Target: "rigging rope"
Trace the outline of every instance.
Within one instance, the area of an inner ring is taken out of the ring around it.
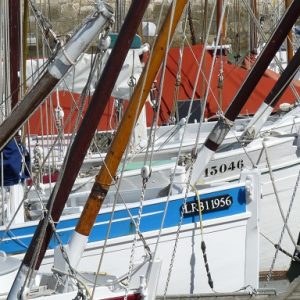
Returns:
[[[191,184],[190,184],[196,195],[198,205],[199,217],[199,224],[201,239],[201,249],[203,254],[204,264],[205,262],[205,267],[208,279],[208,283],[211,289],[213,290],[213,286],[214,286],[208,263],[208,261],[206,251],[206,245],[204,240],[203,227],[203,222],[202,211],[200,201],[200,197],[199,192],[195,186]]]
[[[136,222],[130,212],[120,192],[121,180],[118,180],[117,183],[111,174],[104,161],[103,162],[103,167],[107,169],[109,175],[112,179],[113,184],[116,185],[117,190],[116,191],[112,208],[112,212],[108,226],[104,243],[102,254],[101,254],[97,269],[97,275],[99,272],[102,264],[105,247],[106,247],[110,232],[113,219],[118,196],[120,196],[132,222],[136,228],[135,241],[137,233],[142,241],[148,255],[151,257],[150,249],[142,235],[139,229],[139,223]],[[128,158],[130,148],[129,144],[127,145],[122,165],[122,168],[120,176],[122,180]],[[131,87],[130,92],[132,94],[134,85],[136,84],[135,78],[130,78],[133,79],[128,83],[132,85]],[[132,267],[130,263],[128,274],[129,280],[132,273]],[[96,274],[92,295],[94,295],[96,284],[97,276]],[[132,140],[133,134],[133,130],[130,136],[129,141]],[[132,250],[132,258],[133,260],[134,244],[133,243]],[[126,289],[126,293],[125,297],[127,298],[128,290],[128,286]],[[135,124],[138,117],[136,111],[135,120]],[[146,73],[149,69],[149,64],[147,65]],[[146,82],[144,79],[143,86]],[[141,206],[143,202],[141,199]],[[149,60],[152,54],[151,52]],[[141,208],[139,213],[141,213]],[[143,88],[140,90],[143,91]],[[146,75],[145,78],[146,80]],[[146,186],[146,181],[145,184]]]
[[[77,288],[78,288],[78,295],[84,295],[83,290],[84,289],[89,297],[90,297],[92,300],[90,291],[86,284],[81,280],[79,279],[77,275],[77,271],[74,269],[70,263],[67,252],[66,252],[61,239],[58,233],[57,233],[55,224],[51,218],[49,218],[49,223],[51,226],[54,234],[58,242],[60,251],[61,251],[63,259],[64,259],[67,264],[69,272],[65,273],[59,270],[52,268],[52,270],[59,274],[62,274],[68,276],[64,279],[62,278],[61,277],[59,281],[61,281],[61,285],[66,285],[66,282],[70,276],[72,278],[75,280]]]
[[[262,144],[265,151],[266,156],[266,160],[268,168],[269,174],[274,192],[275,197],[277,205],[279,209],[281,217],[285,225],[283,226],[286,228],[291,240],[295,247],[297,245],[294,239],[290,229],[286,222],[287,222],[285,217],[284,214],[281,203],[279,199],[279,196],[276,185],[275,184],[275,180],[268,152],[267,147],[264,140],[263,140]],[[295,188],[297,188],[299,182],[300,172],[299,173]],[[288,217],[289,216],[289,212],[294,199],[292,199],[292,201],[290,203],[289,210],[287,216]],[[295,196],[293,193],[293,197]]]
[[[181,79],[182,65],[183,60],[184,46],[186,38],[186,34],[185,34],[187,27],[187,19],[189,15],[186,10],[186,15],[184,20],[184,24],[182,33],[182,37],[179,50],[179,62],[176,64],[178,65],[178,69],[176,75],[175,87],[174,92],[173,107],[170,114],[169,120],[171,124],[174,124],[176,120],[179,121],[178,102],[179,91],[181,83]],[[190,2],[188,5],[189,11],[190,9]]]
[[[219,43],[221,36],[222,26],[225,13],[228,2],[229,1],[225,0],[223,4],[222,13],[221,11],[220,25],[218,29],[216,40],[215,44],[216,44],[213,55],[213,59],[210,71],[207,85],[210,87],[215,63],[217,54],[217,47]],[[197,134],[195,141],[195,149],[197,153],[197,151],[200,137],[201,126],[204,118],[204,110],[203,108],[201,115],[198,129]],[[209,91],[208,87],[205,92],[204,98],[203,102],[204,102],[203,106],[205,109],[207,101]],[[193,93],[193,98],[191,99],[195,99],[194,98],[196,88],[195,86]],[[200,71],[198,71],[197,78],[198,79]],[[203,60],[204,55],[202,55],[201,60]],[[214,10],[216,6],[216,4],[215,3]],[[212,19],[209,21],[212,22]],[[190,110],[189,108],[189,112],[190,114]]]
[[[277,258],[278,252],[279,251],[281,251],[289,256],[291,256],[285,251],[281,248],[281,245],[285,229],[287,230],[292,242],[294,245],[295,249],[298,249],[299,247],[294,240],[289,228],[288,223],[289,218],[294,200],[296,197],[296,192],[297,192],[300,180],[300,172],[299,170],[298,174],[290,203],[288,209],[286,216],[287,217],[284,217],[280,202],[279,201],[277,191],[275,187],[274,179],[272,173],[271,168],[270,171],[270,175],[276,198],[277,203],[279,207],[281,215],[283,219],[284,224],[281,232],[278,244],[274,245],[276,249],[270,268],[265,285],[266,286],[268,285],[271,279],[272,274],[275,263]],[[270,169],[269,163],[269,159],[267,159],[268,165]],[[264,142],[263,143],[266,151],[266,147]]]
[[[165,221],[167,211],[171,194],[171,189],[174,182],[174,180],[175,176],[172,176],[171,179],[170,187],[166,201],[161,223],[161,226],[158,235],[154,252],[154,258],[156,254],[158,249],[158,245],[161,237],[162,231]],[[166,295],[171,275],[171,273],[176,252],[180,228],[180,222],[179,222],[177,230],[176,238],[170,265],[168,273],[164,291],[164,295]],[[184,134],[183,133],[180,143],[179,150],[173,174],[175,174],[176,170],[176,166],[178,165],[180,155],[182,150],[183,142],[183,138]],[[200,64],[196,78],[196,82],[198,81],[200,66],[202,66],[203,58],[204,56],[204,52],[203,52]],[[209,28],[210,31],[212,20],[213,12],[210,19]],[[184,201],[186,201],[187,191],[189,189],[186,189],[185,194]],[[195,89],[194,87],[192,101],[195,94],[196,87]],[[189,180],[187,184],[188,184],[191,178],[191,171],[189,174]],[[189,116],[191,109],[191,104],[190,104],[188,116]],[[207,34],[206,38],[205,45],[207,44],[208,36]],[[184,132],[185,132],[187,125],[185,124],[184,128]],[[213,11],[215,11],[214,10],[216,6],[215,4],[214,7]]]
[[[44,221],[41,228],[41,235],[38,237],[37,242],[37,247],[36,247],[32,257],[28,271],[22,287],[22,291],[24,290],[28,283],[33,273],[33,268],[37,262],[38,254],[41,248],[42,238],[45,234],[48,223],[52,221],[51,216],[53,205],[53,200],[54,200],[59,187],[60,183],[62,177],[59,177],[59,178],[53,192],[53,196],[51,200],[52,200],[49,204],[49,209],[44,215],[43,219]],[[83,115],[79,114],[78,115],[74,130],[72,134],[71,140],[73,140],[75,136],[75,132],[78,127],[80,118]],[[83,100],[83,94],[87,92],[88,86],[90,84],[91,80],[91,72],[87,82],[87,83],[83,91],[81,100],[82,98]],[[63,164],[61,169],[61,173],[65,173],[65,164]],[[69,148],[66,154],[66,157],[68,157],[70,148]],[[108,28],[105,29],[108,30]],[[80,107],[83,108],[83,106]]]
[[[9,221],[10,222],[6,225],[5,230],[2,237],[0,239],[0,243],[4,240],[5,236],[8,236],[8,232],[10,231],[11,226],[12,226],[17,214],[23,206],[25,201],[27,197],[25,196],[27,195],[25,191],[22,201],[19,204],[14,214]],[[19,152],[22,157],[22,164],[24,165],[21,167],[25,169],[28,174],[31,174],[30,171],[25,163],[24,156],[24,154],[20,148],[17,142],[15,141],[16,144]],[[40,200],[39,198],[42,209],[43,211],[45,208],[41,199]],[[3,162],[3,153],[1,153],[1,159]],[[1,176],[2,180],[3,181],[4,176]],[[3,182],[1,183],[1,187],[3,187]],[[3,174],[3,170],[1,170],[1,174]],[[3,169],[3,165],[2,163],[2,167]],[[3,195],[1,196],[3,197]],[[3,199],[5,198],[1,198]],[[31,175],[30,176],[31,178]]]
[[[249,4],[246,0],[242,0],[242,1],[251,17],[253,22],[254,22],[264,43],[268,42],[267,41],[267,39],[262,29],[260,24],[256,18]],[[295,87],[291,81],[290,86],[292,92],[296,98],[296,99],[299,104],[300,100],[300,97]],[[279,68],[281,74],[283,71],[282,63],[280,61],[277,57],[275,54],[274,60]]]
[[[145,176],[147,177],[143,177],[142,182],[143,183],[142,188],[139,205],[138,212],[138,216],[135,221],[136,228],[136,232],[134,235],[133,241],[132,244],[130,258],[129,263],[128,278],[128,282],[130,282],[134,265],[134,258],[137,241],[138,234],[136,233],[140,231],[140,224],[142,215],[143,205],[143,204],[145,200],[145,194],[147,182],[149,178],[149,176]],[[129,291],[129,285],[128,285],[125,290],[125,300],[127,300]]]
[[[172,271],[174,264],[177,248],[179,240],[180,231],[182,226],[183,220],[184,210],[182,209],[180,213],[180,218],[177,227],[175,238],[175,242],[172,253],[166,281],[163,295],[165,299],[166,296],[171,277]],[[188,188],[191,177],[192,172],[189,173],[189,178],[188,178],[184,196],[183,203],[182,205],[185,206],[187,201],[188,192]],[[171,182],[171,186],[172,186],[173,182],[175,176],[174,175]],[[169,200],[169,199],[171,188],[170,189],[168,197],[168,202]],[[167,208],[168,203],[167,201],[166,206]]]

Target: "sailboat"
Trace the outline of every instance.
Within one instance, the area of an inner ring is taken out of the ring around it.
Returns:
[[[154,260],[147,258],[143,259],[139,265],[135,267],[133,260],[128,272],[120,278],[111,275],[95,274],[83,274],[87,277],[82,278],[75,270],[71,270],[69,275],[62,270],[58,270],[54,273],[48,274],[38,274],[35,278],[35,283],[31,279],[32,274],[27,274],[24,278],[24,283],[18,282],[17,287],[13,286],[9,294],[6,293],[10,290],[12,276],[19,264],[14,258],[10,257],[2,256],[1,261],[2,272],[1,275],[1,298],[6,299],[28,298],[43,299],[46,295],[50,299],[68,299],[88,297],[95,297],[98,299],[119,299],[128,298],[137,299],[146,295],[151,299],[155,299],[155,292],[160,266],[159,260]],[[99,2],[95,13],[83,27],[77,31],[68,45],[69,52],[64,48],[64,56],[71,60],[69,54],[72,54],[73,47],[76,42],[80,42],[81,47],[85,47],[86,43],[90,41],[88,35],[92,32],[96,33],[103,28],[112,15],[112,11],[110,7]],[[149,2],[143,2],[135,1],[132,5],[131,9],[128,14],[128,21],[125,20],[124,25],[132,26],[132,30],[127,30],[120,39],[119,43],[124,44],[124,51],[117,56],[121,63],[125,59],[126,51],[129,46],[125,42],[133,38],[134,33]],[[51,65],[50,70],[57,67],[57,63],[60,59],[58,54],[57,60]],[[115,80],[118,73],[119,66],[115,71]],[[87,40],[82,35],[86,30]],[[113,86],[114,78],[109,79],[113,82],[109,85]],[[62,280],[57,280],[59,276]],[[36,85],[33,90],[37,89]],[[48,73],[48,80],[50,74]]]
[[[191,208],[184,208],[180,210],[183,211],[189,211],[192,209],[193,211],[193,207],[196,207],[196,204],[191,204]],[[225,202],[224,206],[222,207],[226,207],[226,200],[227,199],[218,199],[220,200],[216,202],[223,203],[221,200],[224,200]],[[134,195],[131,194],[128,198],[128,199],[131,198],[136,199],[134,196]],[[181,189],[182,192],[182,187],[180,187],[180,186],[174,189],[177,190],[177,191]],[[219,228],[221,228],[217,226],[221,224],[216,223],[217,228],[216,226],[215,228],[216,230]],[[227,202],[228,203],[227,205],[230,205],[231,201],[229,196],[229,200]],[[204,195],[199,198],[207,199],[205,195]],[[216,190],[214,189],[210,190],[207,190],[207,192],[211,192]],[[147,168],[144,169],[145,174],[147,174]],[[221,189],[222,191],[225,189],[226,189],[223,185]],[[235,198],[235,201],[239,201],[240,198]],[[217,220],[222,222],[225,220],[223,219],[221,219]],[[238,194],[243,194],[243,192],[238,192]],[[245,266],[245,264],[241,264],[239,267],[243,266],[241,265]],[[243,260],[246,258],[244,257],[240,258]],[[254,280],[257,280],[257,273],[255,277],[256,279]],[[182,173],[180,174],[184,174],[183,170],[181,170]],[[245,202],[242,200],[240,200],[241,203]],[[182,179],[178,181],[182,183]],[[162,199],[158,199],[159,201],[163,201]],[[209,221],[207,224],[208,228],[209,226]],[[253,227],[257,228],[257,224]],[[208,205],[209,208],[209,204],[203,204],[204,205]],[[255,215],[255,212],[253,212],[253,215]],[[230,219],[230,223],[232,220],[233,219]],[[249,182],[249,177],[246,181],[248,180]],[[209,203],[210,199],[208,198],[209,199],[208,203]],[[230,214],[230,218],[232,217]],[[257,188],[254,189],[257,190]],[[206,192],[206,190],[203,191]],[[175,192],[176,191],[172,192],[175,193]],[[201,204],[199,205],[200,207],[201,205]],[[217,207],[219,205],[218,203]],[[199,218],[201,218],[200,215]],[[71,220],[70,217],[69,220]],[[244,240],[244,235],[243,238]]]
[[[78,283],[78,291],[69,290],[69,282],[65,277],[69,270],[76,268],[80,257],[91,231],[97,228],[97,222],[96,218],[100,217],[100,232],[103,232],[103,221],[113,217],[109,235],[114,231],[115,223],[117,231],[109,250],[109,255],[115,252],[114,258],[109,263],[112,269],[123,270],[125,257],[128,258],[129,242],[133,239],[135,243],[143,241],[148,254],[154,250],[147,247],[147,239],[156,240],[158,231],[161,231],[161,241],[157,244],[160,250],[149,257],[155,262],[155,255],[169,256],[170,245],[175,241],[175,245],[172,260],[169,270],[165,269],[163,274],[167,277],[165,292],[169,287],[172,294],[181,286],[176,283],[179,278],[170,279],[172,268],[184,270],[184,278],[191,277],[189,281],[182,286],[182,290],[194,292],[208,289],[204,286],[194,285],[201,274],[208,274],[208,288],[214,289],[209,264],[215,269],[217,286],[220,290],[234,289],[249,284],[257,288],[258,283],[258,259],[257,252],[249,249],[249,243],[258,250],[258,227],[257,202],[260,196],[259,189],[259,174],[255,172],[245,172],[241,183],[209,188],[202,190],[200,195],[196,189],[191,191],[182,180],[184,175],[182,171],[178,183],[176,175],[166,198],[146,199],[147,191],[141,196],[141,200],[147,200],[143,209],[143,202],[134,201],[128,209],[118,209],[114,211],[115,220],[112,212],[106,214],[105,211],[98,216],[98,212],[107,193],[110,184],[120,162],[126,147],[125,138],[129,139],[131,130],[135,122],[134,116],[140,111],[138,92],[148,94],[154,72],[150,73],[150,78],[141,77],[134,100],[130,104],[110,150],[107,155],[105,166],[101,168],[91,193],[68,246],[61,254],[55,253],[55,271],[62,277],[62,281],[56,281],[53,287],[50,277],[36,276],[37,280],[27,289],[26,280],[28,272],[37,271],[41,262],[40,252],[43,256],[50,241],[51,233],[59,232],[59,223],[57,228],[46,223],[46,231],[50,230],[46,236],[42,236],[40,240],[33,239],[19,270],[8,298],[13,299],[21,292],[33,297],[45,297],[47,293],[55,293],[50,295],[48,299],[60,299],[64,297],[73,297],[80,292]],[[161,50],[154,54],[152,62],[159,65],[166,49],[168,32],[172,35],[182,12],[187,2],[182,0],[172,5],[164,28],[162,37],[158,38],[157,47]],[[228,263],[231,267],[231,275],[226,282],[220,272],[228,272],[226,265],[216,258],[212,264],[208,263],[208,252],[214,257],[219,254],[219,249],[214,247],[217,240],[222,242],[228,253],[236,253]],[[192,263],[190,267],[187,261],[194,257],[195,246],[201,244],[204,260],[202,271],[197,268],[199,261]],[[70,152],[77,151],[79,142],[86,133],[87,126],[92,126],[84,119]],[[182,249],[185,257],[178,266],[175,262],[176,249],[185,248],[187,239],[191,245],[191,251],[187,256],[186,249]],[[56,204],[57,194],[62,201],[68,200],[58,193],[54,195],[53,212],[50,217],[55,223],[59,221],[60,209]],[[40,243],[44,244],[36,259],[36,263],[33,268],[30,262]],[[150,174],[146,165],[143,174],[143,183],[146,187]],[[152,285],[141,279],[141,284],[146,286],[153,298]],[[35,234],[37,238],[42,230],[45,219],[41,221]],[[130,262],[130,272],[134,271],[132,263],[135,252],[131,249]],[[206,239],[210,246],[216,250],[206,251]],[[69,190],[70,180],[65,182],[64,189]],[[153,277],[158,281],[158,272],[156,267]],[[197,233],[197,221],[199,221],[202,229]],[[103,84],[107,80],[104,75],[99,81]],[[92,102],[87,114],[95,109]],[[179,237],[180,232],[188,234],[189,236]],[[66,161],[66,165],[73,163],[72,158]],[[71,218],[66,218],[67,223],[75,221]],[[196,242],[195,238],[200,234],[202,238]],[[91,251],[95,253],[93,247],[97,245],[91,243]],[[135,193],[128,196],[135,198],[139,194]],[[66,168],[66,172],[70,175],[71,169]],[[94,256],[88,255],[95,263]],[[58,204],[63,209],[64,202]],[[120,243],[124,243],[124,248],[120,247]],[[159,287],[162,294],[163,285]],[[89,132],[94,133],[92,127]],[[137,254],[143,249],[139,248]],[[63,282],[65,287],[59,285]],[[65,259],[65,253],[69,259]]]
[[[178,90],[178,98],[180,105],[187,107],[187,101],[179,101],[190,99],[192,95],[192,89],[195,84],[195,75],[197,68],[197,62],[193,56],[201,57],[201,52],[205,51],[206,62],[206,73],[211,63],[213,50],[203,49],[207,46],[196,46],[189,49],[171,49],[167,61],[167,66],[164,78],[167,87],[170,85],[175,86],[175,73],[181,72],[181,85]],[[238,88],[247,74],[247,70],[236,66],[235,64],[230,64],[226,56],[222,54],[216,59],[212,81],[210,85],[211,89],[208,95],[207,106],[205,109],[205,117],[215,116],[221,108],[225,109],[227,107]],[[253,114],[267,92],[266,87],[271,88],[278,76],[268,71],[263,77],[251,99],[242,112],[244,115]],[[162,91],[162,100],[160,116],[160,124],[166,124],[172,123],[169,119],[173,100],[172,89],[165,87]],[[43,108],[32,117],[29,125],[32,130],[32,134],[41,134],[47,126],[44,120],[48,111],[49,113],[51,109],[50,105]],[[53,102],[59,101],[59,106],[64,110],[65,119],[69,116],[70,104],[71,100],[66,91],[63,96],[59,91],[59,96],[53,95]],[[222,97],[223,107],[218,107],[213,98],[218,90],[218,72],[222,72],[224,79],[223,86],[227,86],[222,91]],[[105,130],[115,128],[111,121],[113,113],[106,108],[106,115],[101,119],[101,123],[99,129]],[[204,79],[200,76],[196,91],[196,98],[204,98],[204,92],[202,87]],[[297,97],[292,94],[290,89],[287,89],[281,101],[284,102],[293,102]],[[103,144],[102,136],[110,138],[114,132],[102,132],[98,134],[99,145]],[[146,105],[148,124],[153,112],[153,106],[151,107],[148,102]],[[99,160],[104,156],[94,151],[94,163],[99,165]],[[74,117],[71,124],[65,127],[65,133],[69,133],[74,127]],[[179,69],[179,54],[182,50],[183,56],[181,65],[182,72]],[[187,121],[192,122],[199,117],[200,113],[197,113],[197,117],[190,116]],[[194,104],[200,109],[200,101],[194,100]],[[79,74],[77,70],[69,76],[72,77]],[[109,106],[112,110],[115,106],[111,100]],[[72,88],[76,90],[76,81],[71,84]],[[90,67],[90,59],[84,63]],[[66,144],[68,139],[65,134]],[[180,118],[177,118],[178,126]],[[52,135],[48,139],[53,140]],[[107,151],[107,147],[101,151]],[[129,97],[123,95],[124,99]],[[226,52],[225,46],[223,46],[224,51]],[[158,81],[157,86],[160,81],[158,76]],[[251,108],[246,107],[251,104]],[[94,149],[98,147],[91,146]],[[51,146],[52,142],[48,142]],[[158,148],[162,148],[160,144]],[[297,91],[297,84],[295,88]]]

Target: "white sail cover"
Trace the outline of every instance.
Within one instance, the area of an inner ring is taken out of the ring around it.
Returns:
[[[143,68],[143,64],[140,59],[140,55],[149,50],[148,45],[144,45],[140,48],[136,49],[130,49],[128,53],[112,93],[113,98],[128,99],[130,98],[131,89],[129,83],[130,79],[136,83],[139,78]],[[81,93],[88,79],[91,68],[91,63],[94,55],[85,53],[81,55],[76,64],[67,74],[58,86],[58,90],[65,90],[77,93]],[[39,70],[42,70],[45,60],[41,59],[35,60],[27,60],[26,66],[27,84],[28,87],[32,86],[33,82],[39,77]],[[93,93],[97,82],[103,70],[109,56],[111,49],[108,49],[105,53],[101,62],[97,68],[95,75],[92,79],[92,82],[90,88],[90,92]]]

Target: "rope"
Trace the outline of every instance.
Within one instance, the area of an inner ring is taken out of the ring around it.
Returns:
[[[267,39],[261,26],[259,22],[253,12],[249,4],[246,0],[242,0],[243,3],[252,19],[252,20],[255,24],[258,31],[262,38],[263,42],[266,42],[267,40]],[[291,81],[290,85],[292,92],[296,98],[298,103],[300,101],[300,97],[295,87]],[[274,59],[282,74],[283,71],[284,70],[280,61],[277,57],[276,55],[275,55]]]
[[[176,233],[177,238],[175,241],[175,245],[173,249],[173,252],[169,269],[166,282],[164,293],[164,297],[166,295],[171,275],[171,273],[174,261],[178,241],[179,233],[181,227],[180,222],[179,222],[177,230],[177,235]],[[160,229],[158,235],[156,245],[154,252],[154,257],[156,255],[164,224],[168,207],[169,202],[171,194],[171,189],[170,187],[169,192],[166,201],[164,210]],[[186,130],[186,123],[184,127],[184,132],[181,139],[179,149],[179,154],[177,158],[175,166],[179,165],[178,164],[180,154],[182,150],[183,142],[183,137]],[[199,66],[198,71],[195,82],[199,81],[198,80],[201,68],[204,58],[204,52],[203,52]],[[192,101],[191,101],[189,109],[188,116],[190,115],[191,107],[192,102],[195,95],[196,89],[196,84],[195,87],[193,91]],[[212,12],[210,21],[209,26],[209,30],[210,30],[212,23],[213,16],[213,12]],[[174,180],[174,176],[172,176],[170,186],[172,187]],[[186,201],[187,191],[187,189],[186,189],[184,201]],[[205,45],[206,45],[208,40],[208,36],[206,36]],[[189,181],[187,182],[190,182],[191,176],[191,171],[189,174]],[[176,166],[173,173],[174,175],[176,171]],[[215,9],[215,4],[213,10],[214,11]]]
[[[43,219],[44,219],[41,230],[41,234],[38,239],[37,243],[37,247],[35,249],[25,280],[22,288],[22,292],[26,286],[28,282],[28,280],[31,276],[33,272],[33,267],[36,263],[41,246],[42,238],[45,234],[47,226],[49,223],[49,218],[51,218],[51,214],[53,206],[53,200],[55,199],[58,188],[60,185],[62,176],[60,176],[59,177],[57,183],[55,186],[53,193],[53,197],[48,201],[50,201],[49,206],[49,211],[47,211]],[[75,135],[75,131],[77,130],[82,113],[77,116],[75,125],[74,130],[71,137],[71,141],[74,139]],[[88,87],[91,81],[91,72],[88,79],[87,83],[82,93],[80,98],[83,102],[84,97],[82,96],[88,91]],[[61,175],[65,172],[65,164],[63,164],[61,168]],[[81,103],[81,106],[79,111],[82,112],[83,108],[83,103]],[[70,148],[69,148],[66,154],[66,158],[67,157],[69,156]],[[50,152],[48,152],[47,158],[48,157]],[[55,141],[57,141],[58,137],[57,137]],[[71,117],[71,114],[68,116]],[[52,149],[54,146],[53,144]]]
[[[144,162],[146,165],[146,161],[148,157],[148,155],[150,156],[149,160],[150,168],[152,163],[154,150],[154,144],[156,132],[158,128],[158,119],[162,98],[162,91],[163,85],[165,78],[166,68],[167,62],[167,58],[170,46],[171,38],[171,29],[172,27],[175,10],[176,4],[176,0],[172,2],[172,10],[170,18],[170,25],[168,29],[168,31],[166,43],[166,48],[165,55],[163,60],[161,77],[160,81],[160,85],[158,93],[158,102],[155,108],[155,113],[154,113],[151,127],[149,135],[149,140]],[[151,150],[150,155],[149,152],[150,148]]]
[[[132,246],[131,255],[132,255],[131,259],[133,259],[135,243],[137,238],[136,235],[138,234],[141,239],[142,239],[144,247],[149,255],[150,249],[142,235],[139,229],[139,222],[141,217],[143,198],[144,200],[145,195],[142,195],[140,201],[140,206],[139,213],[138,222],[135,221],[130,212],[120,192],[120,186],[121,180],[118,181],[119,184],[116,184],[115,179],[110,172],[104,161],[103,160],[104,166],[107,170],[110,176],[113,180],[113,184],[116,185],[117,190],[115,194],[114,202],[112,207],[112,211],[114,212],[117,201],[117,197],[120,196],[129,215],[136,229],[136,232],[133,245]],[[105,247],[106,247],[110,232],[114,213],[112,212],[105,239],[102,253],[97,267],[98,273],[100,270],[102,264],[104,252]],[[120,176],[122,179],[123,177],[130,149],[130,147],[127,147],[125,153],[124,160],[123,158],[122,168]],[[131,81],[127,82],[131,88],[130,91],[131,95],[133,92],[133,88],[136,83],[135,77],[131,76]],[[129,280],[132,273],[132,266],[130,262],[128,274]],[[97,276],[96,276],[93,290],[92,295],[94,295],[96,284]],[[132,140],[133,134],[132,130],[129,140]],[[126,290],[125,298],[127,298],[128,292],[128,287]],[[138,117],[136,111],[135,118],[135,124]],[[149,63],[147,66],[146,73],[149,69]],[[146,181],[143,186],[146,188]],[[144,79],[143,85],[146,83]],[[159,21],[161,17],[161,13],[159,19]],[[151,53],[150,56],[154,54]],[[162,7],[161,10],[162,12]],[[133,73],[133,68],[132,71]],[[145,78],[146,80],[146,75]]]
[[[91,298],[91,294],[89,289],[83,281],[78,278],[76,270],[71,266],[68,256],[67,252],[65,250],[62,242],[59,235],[57,233],[55,224],[51,218],[49,218],[49,223],[51,226],[54,234],[59,244],[59,247],[62,254],[62,256],[66,263],[67,263],[69,272],[67,273],[65,273],[59,270],[52,268],[52,270],[54,270],[58,273],[60,273],[68,276],[72,278],[76,281],[76,284],[78,289],[78,293],[79,295],[81,294],[83,295],[81,284],[86,291],[89,297]],[[67,279],[66,277],[65,282]],[[63,283],[66,284],[66,283],[67,282]]]
[[[296,256],[292,255],[292,254],[285,250],[280,246],[277,244],[276,244],[269,238],[264,234],[261,232],[260,231],[260,235],[264,238],[271,244],[273,245],[275,249],[277,249],[283,253],[288,256],[295,261],[300,261],[300,259]]]
[[[224,17],[227,5],[228,5],[228,1],[226,0],[224,2],[220,20],[220,25],[218,29],[216,41],[216,46],[214,50],[212,63],[208,79],[208,81],[207,85],[210,86],[211,84],[212,77],[215,63],[217,54],[217,46],[219,43],[221,36],[222,27],[221,25],[223,22]],[[198,142],[199,144],[201,126],[203,121],[204,115],[204,110],[203,108],[200,120],[196,138],[195,141],[195,148],[197,152],[198,146]],[[207,103],[208,97],[209,89],[206,89],[203,102],[203,107],[205,108]],[[195,94],[196,86],[195,87],[193,93],[193,99]],[[202,60],[204,56],[204,50],[201,58]],[[198,69],[197,80],[200,72]],[[215,10],[216,5],[215,1],[215,5],[213,10]],[[210,21],[211,22],[212,21],[212,17]],[[212,15],[214,14],[212,11]],[[211,25],[212,24],[210,24],[209,29]]]
[[[12,217],[9,221],[8,225],[6,226],[5,231],[2,237],[1,239],[0,237],[0,243],[1,243],[7,234],[9,232],[12,225],[16,216],[20,210],[23,205],[26,198],[26,193],[24,193],[23,198],[19,205],[18,205],[17,209]],[[31,174],[30,171],[24,161],[24,153],[23,153],[15,139],[14,140],[17,146],[19,152],[22,158],[23,162],[22,161],[23,167],[21,168],[25,168],[28,173]],[[39,198],[42,209],[45,210],[45,208],[41,199]],[[3,161],[3,156],[1,152],[1,161]],[[3,187],[3,181],[1,184],[1,187]],[[2,180],[4,177],[5,176],[1,176]],[[2,169],[1,174],[3,174],[3,170]],[[2,165],[3,167],[3,162]],[[2,199],[4,199],[3,197]]]
[[[269,173],[275,196],[276,202],[278,206],[280,213],[281,216],[286,228],[291,240],[295,247],[296,247],[296,243],[293,237],[289,227],[286,223],[286,218],[284,217],[284,213],[280,202],[278,192],[275,184],[275,180],[273,174],[272,168],[270,163],[268,151],[264,139],[262,143],[265,151],[266,156],[266,160],[269,171]],[[300,173],[299,171],[299,174],[297,178],[297,182],[295,187],[297,187]],[[293,198],[290,204],[289,209],[290,211],[291,207],[291,206],[293,202]],[[294,193],[296,192],[294,190],[293,197],[295,197]],[[288,213],[287,218],[289,214],[289,210]]]
[[[196,195],[198,205],[199,217],[199,224],[201,239],[201,249],[203,254],[204,264],[205,262],[205,267],[208,279],[208,283],[211,289],[213,290],[213,286],[214,286],[210,271],[209,267],[208,262],[206,251],[206,245],[204,241],[203,226],[202,210],[201,208],[200,201],[200,197],[199,192],[194,185],[190,184]]]
[[[270,176],[277,204],[279,208],[282,219],[284,224],[281,232],[278,244],[276,246],[274,245],[276,249],[270,268],[265,285],[266,286],[267,286],[271,278],[274,266],[277,258],[278,252],[279,250],[286,254],[283,250],[280,245],[281,245],[285,229],[286,229],[290,237],[293,244],[297,249],[297,245],[292,235],[288,225],[288,221],[292,207],[294,200],[296,196],[296,191],[297,191],[300,179],[300,171],[299,171],[296,182],[291,201],[290,202],[286,217],[284,217],[283,211],[280,203],[278,193],[275,184],[275,182],[270,164],[267,148],[264,141],[263,142],[263,146],[265,150],[266,154],[266,158]]]
[[[171,123],[174,123],[176,119],[179,120],[178,103],[179,90],[181,83],[181,75],[183,58],[184,46],[186,38],[185,32],[186,32],[187,23],[187,19],[189,15],[186,11],[186,16],[184,20],[184,27],[182,33],[182,37],[179,51],[178,68],[176,76],[175,86],[173,104],[169,119]],[[188,11],[190,11],[190,2],[188,5]]]
[[[54,39],[56,45],[60,44],[56,34],[55,33],[52,29],[53,28],[52,25],[48,19],[43,15],[41,11],[38,10],[34,3],[30,0],[29,0],[29,4],[32,12],[37,22],[43,37],[43,41],[47,44],[48,49],[51,49],[49,42],[47,38],[49,31]]]

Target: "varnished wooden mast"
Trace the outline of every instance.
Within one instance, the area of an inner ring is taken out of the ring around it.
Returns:
[[[152,83],[155,78],[164,56],[167,48],[166,42],[171,19],[171,9],[170,9],[160,33],[153,48],[153,54],[147,64],[151,65],[147,73],[146,72],[147,66],[145,67],[132,96],[127,109],[113,141],[102,168],[96,178],[95,183],[89,196],[78,224],[76,227],[76,232],[81,235],[88,236],[93,226],[95,220],[112,182],[112,179],[115,175],[120,162],[128,143],[131,132],[135,124],[135,117],[137,113],[139,114],[151,89]],[[173,35],[177,24],[186,5],[187,0],[177,0],[173,18],[173,22],[171,26],[171,34]]]
[[[129,10],[115,45],[106,64],[91,100],[90,104],[79,128],[70,150],[69,156],[64,165],[65,172],[62,176],[60,185],[57,191],[53,192],[51,197],[54,196],[53,211],[51,216],[54,222],[58,222],[64,207],[72,188],[83,161],[91,142],[99,122],[109,100],[114,86],[120,72],[133,39],[139,25],[150,0],[146,1],[134,0]],[[49,224],[46,237],[43,243],[41,254],[37,264],[36,268],[40,265],[40,261],[48,246],[53,232]],[[27,251],[25,261],[31,257],[30,251]]]
[[[196,45],[196,38],[195,31],[194,27],[192,14],[191,3],[189,3],[188,8],[188,21],[191,35],[191,39],[192,45]]]

